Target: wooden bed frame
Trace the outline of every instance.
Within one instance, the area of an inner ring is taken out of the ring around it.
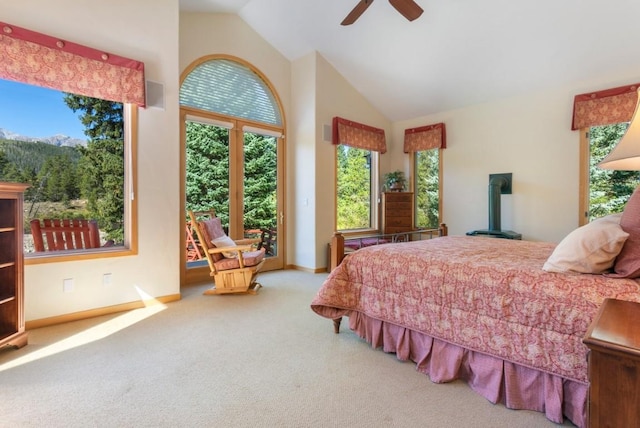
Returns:
[[[405,232],[390,234],[384,234],[360,236],[351,238],[345,238],[341,232],[335,232],[329,245],[329,272],[333,271],[349,253],[355,251],[348,244],[356,244],[357,249],[367,246],[388,243],[405,242],[426,239],[432,239],[436,237],[446,236],[448,233],[448,229],[445,223],[441,223],[438,228],[428,229],[417,229],[409,232]]]

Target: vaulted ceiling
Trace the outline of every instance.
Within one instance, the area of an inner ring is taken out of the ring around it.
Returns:
[[[412,23],[398,13],[387,0],[376,0],[351,26],[340,26],[341,22],[360,0],[180,0],[180,10],[236,14],[288,59],[294,60],[316,50],[328,61],[385,116],[394,121],[414,118],[433,113],[607,76],[621,84],[640,82],[640,0],[551,0],[525,1],[503,0],[414,0],[425,12]]]

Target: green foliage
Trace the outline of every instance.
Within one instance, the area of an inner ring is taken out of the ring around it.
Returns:
[[[40,183],[40,199],[55,202],[66,202],[79,197],[79,189],[77,183],[77,175],[76,170],[77,162],[72,161],[69,156],[61,155],[58,155],[47,158],[44,162],[36,178],[37,182]]]
[[[272,229],[276,227],[277,215],[277,142],[276,138],[248,133],[244,133],[244,156],[245,160],[244,173],[244,219],[245,229]]]
[[[209,125],[192,122],[186,122],[186,209],[196,211],[214,208],[223,225],[228,227],[229,215],[229,137],[228,129]]]
[[[370,151],[351,147],[344,145],[337,145],[337,230],[350,230],[367,228],[371,227],[371,184]]]
[[[117,140],[122,141],[124,137],[124,124],[123,107],[122,103],[71,94],[68,93],[64,95],[64,101],[73,112],[82,111],[80,118],[81,122],[85,127],[85,135],[94,140],[103,139]]]
[[[624,134],[627,128],[628,123],[623,123],[605,126],[591,127],[589,135],[591,155],[590,159],[589,220],[601,217],[613,213],[621,212],[630,196],[638,184],[640,177],[640,171],[617,171],[601,169],[597,165],[614,147]]]
[[[83,151],[83,156],[79,163],[79,183],[82,197],[87,200],[87,208],[91,218],[96,219],[101,230],[107,233],[107,238],[119,243],[124,242],[124,150],[123,141],[107,139],[91,140]]]
[[[117,243],[124,243],[124,180],[125,176],[124,165],[124,115],[122,103],[71,94],[65,94],[64,101],[74,112],[81,111],[80,119],[85,128],[85,133],[90,139],[87,147],[81,149],[82,158],[78,161],[78,170],[77,175],[81,196],[87,200],[87,207],[90,217],[97,220],[101,230],[107,233],[107,239],[112,239]]]
[[[200,123],[186,122],[186,208],[196,211],[213,208],[225,227],[229,226],[229,135],[227,129]],[[277,218],[276,194],[277,176],[277,142],[275,138],[248,133],[244,133],[244,229],[275,229]]]
[[[439,226],[439,149],[428,150],[416,152],[416,198],[417,202],[416,209],[416,225],[421,228],[434,228]]]
[[[25,193],[25,200],[43,200],[49,197],[41,193],[44,183],[40,181],[47,176],[41,171],[48,159],[53,158],[64,159],[68,168],[74,169],[81,155],[77,147],[61,147],[42,142],[31,142],[0,139],[0,179],[7,181],[27,183],[31,186]],[[73,175],[73,170],[68,173]],[[74,189],[73,194],[77,193]],[[68,197],[73,198],[72,194]]]

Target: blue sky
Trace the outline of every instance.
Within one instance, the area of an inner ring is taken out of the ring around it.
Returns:
[[[63,102],[63,93],[57,91],[0,79],[0,128],[26,136],[35,137],[47,137],[59,134],[81,139],[87,139],[83,132],[84,128],[77,115]]]

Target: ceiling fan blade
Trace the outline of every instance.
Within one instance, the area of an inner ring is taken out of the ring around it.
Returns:
[[[361,0],[354,8],[345,18],[340,24],[344,26],[353,24],[364,12],[371,4],[374,0]]]
[[[407,19],[410,21],[417,19],[423,13],[423,9],[413,0],[389,0],[390,4],[400,13]]]

